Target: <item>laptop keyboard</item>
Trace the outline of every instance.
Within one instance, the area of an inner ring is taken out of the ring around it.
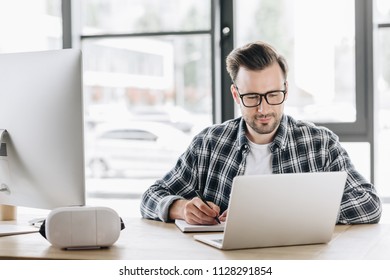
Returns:
[[[223,239],[213,239],[213,241],[218,243],[222,243]]]

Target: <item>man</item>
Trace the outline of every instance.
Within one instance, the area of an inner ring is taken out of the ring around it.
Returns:
[[[363,223],[378,223],[381,215],[381,203],[374,186],[359,174],[353,166],[347,153],[341,146],[336,135],[328,129],[306,122],[298,121],[284,114],[284,101],[288,99],[287,62],[269,45],[262,42],[254,42],[232,51],[227,58],[227,69],[232,80],[231,91],[234,101],[240,106],[242,117],[225,122],[205,129],[195,137],[189,147],[179,159],[175,167],[163,178],[155,182],[143,195],[141,205],[141,213],[143,217],[168,222],[178,218],[183,219],[192,224],[216,224],[216,217],[225,220],[233,178],[238,175],[257,174],[332,171],[345,170],[348,174],[339,214],[338,223],[344,224]],[[208,205],[195,195],[197,189],[204,195]]]

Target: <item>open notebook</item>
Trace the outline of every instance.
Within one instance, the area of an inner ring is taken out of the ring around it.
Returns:
[[[185,221],[184,220],[176,219],[175,222],[176,226],[183,232],[223,232],[224,230],[225,224],[223,221],[221,224],[211,225],[197,225],[189,224]]]
[[[314,173],[305,173],[239,176],[234,178],[233,182],[224,234],[202,234],[194,235],[194,239],[221,249],[237,249],[248,248],[325,243],[331,240],[338,215],[341,200],[346,181],[347,172],[318,172]]]

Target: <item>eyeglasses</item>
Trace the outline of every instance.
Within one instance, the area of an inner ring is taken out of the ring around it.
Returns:
[[[282,90],[276,90],[267,92],[263,94],[257,93],[250,93],[240,94],[238,87],[234,84],[234,86],[238,92],[244,106],[249,108],[252,107],[256,107],[260,105],[262,101],[262,97],[265,97],[264,98],[269,105],[279,105],[283,103],[285,99],[285,95],[287,91],[286,89]],[[286,83],[283,84],[286,85]]]

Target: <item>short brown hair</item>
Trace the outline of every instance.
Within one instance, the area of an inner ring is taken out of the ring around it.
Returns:
[[[278,63],[283,73],[285,79],[287,78],[288,66],[286,61],[284,57],[277,52],[272,46],[266,43],[259,41],[255,41],[257,42],[250,43],[238,48],[237,48],[230,52],[226,59],[226,67],[229,74],[233,82],[235,82],[240,66],[249,70],[262,70],[276,62]]]

